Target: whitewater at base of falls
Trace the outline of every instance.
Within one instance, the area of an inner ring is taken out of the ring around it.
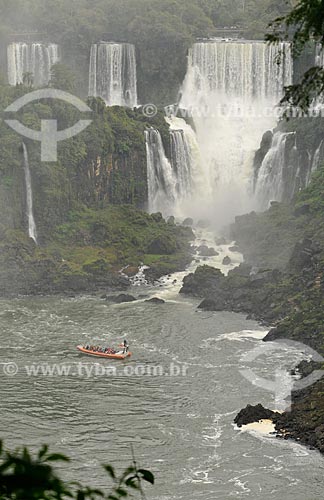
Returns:
[[[33,239],[37,245],[37,234],[36,225],[33,212],[33,198],[31,177],[29,164],[28,153],[25,143],[23,143],[23,158],[25,178],[26,190],[26,211],[28,222],[28,231],[29,237]]]
[[[25,83],[24,80],[26,77],[32,80],[30,83],[32,83],[34,87],[41,87],[45,86],[49,83],[51,76],[51,67],[59,61],[59,50],[58,45],[54,44],[32,43],[12,43],[7,47],[8,71],[8,80],[9,84],[15,86],[15,85]]]
[[[89,81],[89,96],[100,97],[105,100],[106,104],[109,106],[119,105],[133,108],[137,106],[137,83],[135,47],[131,44],[125,43],[101,42],[102,43],[92,45],[90,56]]]
[[[202,168],[208,185],[200,211],[205,210],[205,216],[210,217],[219,225],[230,222],[234,216],[255,208],[252,183],[253,177],[253,159],[264,132],[275,127],[277,121],[274,107],[280,99],[284,86],[292,82],[292,64],[290,44],[281,44],[277,46],[270,46],[262,42],[218,42],[195,43],[189,53],[187,74],[183,85],[180,106],[189,112],[193,119],[201,155]],[[283,54],[283,61],[280,66],[275,62],[280,50]]]

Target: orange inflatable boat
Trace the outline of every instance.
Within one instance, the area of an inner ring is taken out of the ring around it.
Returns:
[[[95,351],[87,349],[83,346],[80,345],[76,347],[80,352],[93,356],[100,357],[108,359],[114,359],[121,360],[126,359],[126,358],[131,356],[131,352],[123,353],[123,351],[117,352],[115,354],[111,354],[102,352]]]

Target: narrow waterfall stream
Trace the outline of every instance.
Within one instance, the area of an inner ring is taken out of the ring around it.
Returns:
[[[29,237],[33,239],[37,245],[37,234],[36,225],[33,212],[33,199],[32,184],[29,164],[28,151],[24,142],[23,145],[23,161],[25,177],[26,193],[26,211],[28,223],[28,231]]]

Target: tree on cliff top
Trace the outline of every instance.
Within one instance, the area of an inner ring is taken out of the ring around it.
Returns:
[[[310,42],[320,44],[324,47],[324,0],[298,0],[293,2],[294,6],[288,14],[276,18],[270,25],[272,32],[266,36],[267,40],[273,43],[292,39],[293,56],[296,58],[300,55]],[[285,94],[281,102],[284,105],[298,106],[305,110],[309,108],[315,98],[324,92],[324,68],[319,66],[314,66],[305,72],[300,82],[296,84],[289,86],[285,89]]]

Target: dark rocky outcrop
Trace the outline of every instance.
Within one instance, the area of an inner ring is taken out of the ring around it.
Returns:
[[[225,256],[227,257],[224,257],[222,264],[223,262],[223,265],[230,265],[232,262],[231,258],[229,256]]]
[[[202,245],[197,248],[197,251],[201,257],[208,257],[217,256],[220,254],[213,248],[209,247],[206,245]]]
[[[182,288],[180,293],[205,298],[199,306],[200,309],[216,311],[224,310],[247,313],[249,317],[257,319],[268,324],[270,324],[280,317],[285,317],[287,310],[290,306],[285,304],[285,291],[275,287],[281,281],[281,273],[276,270],[259,270],[253,271],[252,267],[246,264],[242,264],[230,272],[226,278],[220,270],[206,266],[198,267],[195,273],[190,274],[184,279]],[[281,305],[278,311],[277,302],[281,300]]]
[[[125,303],[137,301],[135,300],[137,299],[133,296],[129,294],[120,294],[116,296],[107,296],[106,300],[110,302],[112,302],[116,304],[120,304]]]
[[[165,301],[164,300],[157,297],[154,297],[150,299],[145,301],[146,303],[157,304],[157,305],[161,304],[165,304]]]
[[[254,406],[250,405],[240,411],[238,415],[235,417],[234,422],[238,427],[263,420],[268,419],[272,420],[274,418],[278,415],[277,413],[265,408],[260,404]]]
[[[183,221],[182,225],[187,226],[193,226],[194,222],[195,221],[191,218],[187,218]]]

